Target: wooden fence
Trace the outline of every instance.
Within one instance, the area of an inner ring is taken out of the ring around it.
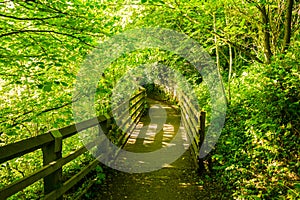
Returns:
[[[108,138],[112,138],[113,142],[121,147],[125,144],[130,134],[134,128],[134,123],[138,122],[143,113],[146,101],[145,99],[146,95],[145,90],[142,89],[129,100],[123,103],[129,103],[130,117],[126,115],[123,116],[121,127],[125,130],[120,134],[116,136],[115,131],[121,133],[121,131],[115,129],[114,120],[112,120],[112,114],[107,114],[72,125],[56,130],[34,137],[4,146],[0,147],[0,164],[14,158],[19,157],[39,149],[42,149],[43,155],[43,167],[30,175],[20,179],[0,189],[0,200],[5,199],[18,192],[30,185],[41,179],[44,179],[44,199],[61,199],[64,194],[76,184],[80,181],[99,164],[99,160],[95,159],[79,172],[71,178],[64,182],[62,180],[62,167],[79,156],[88,151],[88,149],[96,145],[102,145],[96,141],[90,143],[63,157],[62,156],[62,152],[63,140],[76,134],[81,131],[100,125],[105,132]],[[115,110],[122,109],[121,105]],[[92,187],[93,182],[87,186]]]
[[[205,128],[206,112],[202,111],[199,112],[195,106],[191,103],[189,98],[182,92],[181,91],[178,95],[177,99],[178,99],[181,111],[181,119],[183,122],[184,127],[190,139],[191,145],[191,152],[195,162],[197,168],[202,168],[204,167],[202,159],[199,159],[199,152],[205,137]]]

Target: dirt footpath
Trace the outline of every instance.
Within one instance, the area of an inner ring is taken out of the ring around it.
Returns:
[[[183,155],[174,162],[165,166],[158,170],[145,173],[127,173],[115,170],[107,167],[103,170],[106,172],[106,179],[104,183],[93,190],[98,193],[95,199],[108,200],[121,200],[125,199],[132,200],[180,200],[223,199],[221,189],[216,186],[211,182],[205,179],[203,175],[200,177],[195,171],[194,161],[191,156],[189,148]],[[152,108],[152,118],[146,116],[141,119],[141,124],[136,129],[125,146],[125,150],[139,153],[155,151],[171,143],[179,127],[180,121],[180,114],[169,105],[156,101],[150,99],[150,105]],[[160,120],[158,115],[163,115],[158,111],[161,107],[165,108],[167,119],[165,120]],[[158,123],[161,121],[165,122],[163,124],[155,126],[155,134],[151,134],[153,125],[153,122]]]

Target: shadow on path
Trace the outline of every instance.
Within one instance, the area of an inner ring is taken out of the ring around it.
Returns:
[[[219,199],[214,192],[220,190],[212,184],[205,184],[197,174],[195,170],[194,162],[191,156],[189,148],[185,153],[173,163],[167,164],[160,169],[152,172],[142,173],[135,173],[131,174],[111,169],[112,168],[105,168],[106,176],[105,182],[97,188],[98,196],[94,199],[113,200],[121,200],[125,199],[134,200],[175,200],[214,199]],[[172,140],[175,136],[180,125],[180,113],[170,106],[161,102],[149,99],[148,102],[150,106],[150,114],[142,118],[126,144],[124,150],[135,152],[150,152],[174,144]],[[185,145],[187,138],[183,134],[181,144]],[[161,108],[166,109],[163,112]]]

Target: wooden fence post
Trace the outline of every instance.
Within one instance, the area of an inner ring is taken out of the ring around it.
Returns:
[[[200,135],[199,142],[199,157],[200,155],[200,150],[204,141],[205,135],[205,124],[206,116],[206,112],[202,111],[201,110],[200,117],[200,124],[199,135]],[[199,171],[204,170],[204,162],[203,158],[198,157],[199,161]]]
[[[100,119],[98,116],[98,120],[102,122],[99,122],[99,131],[98,136],[101,138],[108,137],[109,134],[111,130],[111,117],[108,115],[110,114],[105,113]],[[96,157],[98,157],[104,154],[106,155],[106,157],[101,159],[105,159],[106,161],[106,163],[111,156],[113,156],[109,154],[110,150],[110,145],[106,143],[106,146],[103,145],[103,141],[102,141],[98,144],[97,145],[97,150],[94,155],[96,155]],[[105,135],[102,135],[103,134]]]
[[[43,154],[43,164],[44,166],[48,164],[61,158],[62,158],[62,134],[57,130],[51,132],[52,136],[54,137],[54,141],[51,142],[42,148]],[[61,187],[62,183],[62,168],[59,168],[59,169],[44,178],[44,195],[46,195],[56,189]],[[62,200],[62,196],[57,199]]]

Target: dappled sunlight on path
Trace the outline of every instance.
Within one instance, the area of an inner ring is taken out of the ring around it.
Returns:
[[[141,119],[127,143],[124,148],[128,151],[137,152],[149,152],[154,151],[167,146],[172,146],[180,143],[184,146],[188,145],[186,136],[182,130],[182,137],[179,137],[177,142],[173,140],[180,127],[180,113],[176,109],[169,106],[165,105],[160,102],[148,99],[150,105],[149,114]]]
[[[211,199],[210,193],[212,188],[204,188],[208,186],[199,183],[199,178],[195,169],[195,165],[188,146],[188,138],[184,130],[180,130],[181,137],[175,137],[180,128],[180,112],[171,106],[155,100],[148,99],[150,107],[149,115],[143,116],[123,148],[127,151],[138,153],[152,152],[160,149],[178,145],[181,148],[187,149],[185,153],[173,163],[164,163],[160,170],[144,173],[135,173],[131,174],[110,169],[106,169],[107,174],[107,178],[104,184],[100,187],[97,199],[105,199],[120,200],[124,199],[137,200],[166,200],[207,199]]]

